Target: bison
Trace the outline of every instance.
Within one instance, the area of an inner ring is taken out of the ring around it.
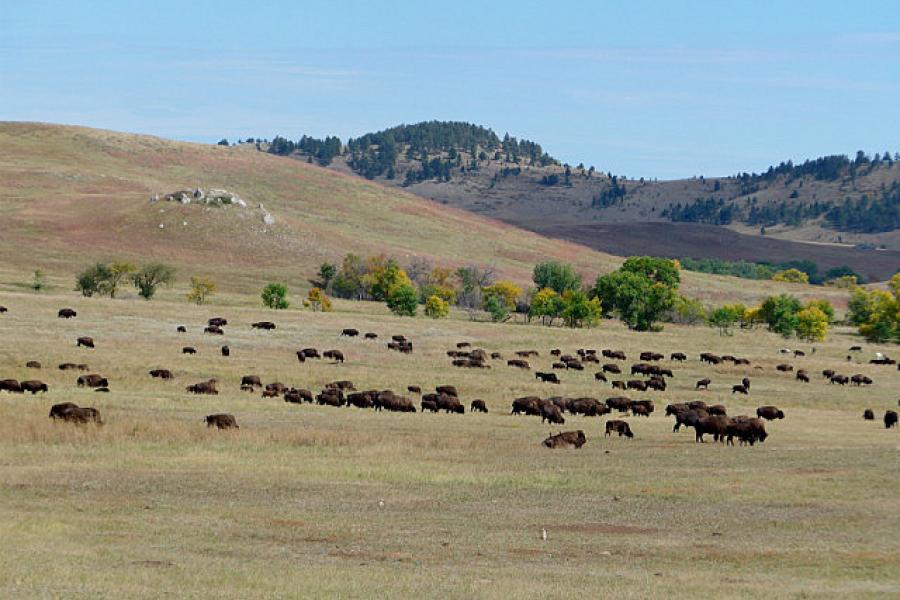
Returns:
[[[743,384],[732,385],[732,394],[737,393],[738,393],[746,395],[750,392],[749,391]]]
[[[185,388],[187,392],[195,394],[214,395],[218,395],[217,385],[216,379],[211,379],[207,381],[189,385]]]
[[[206,416],[205,419],[208,427],[215,427],[220,430],[233,429],[239,429],[239,427],[234,416],[230,414],[220,413]]]
[[[25,367],[28,368],[37,369],[41,369],[42,367],[41,363],[37,361],[27,361]]]
[[[298,404],[304,402],[312,403],[314,399],[311,391],[306,389],[300,389],[292,388],[284,393],[284,399],[285,402]]]
[[[632,404],[631,400],[625,397],[612,397],[605,400],[605,404],[608,408],[612,410],[616,410],[620,412],[626,412],[630,410]]]
[[[187,346],[182,348],[182,354],[191,355],[197,354],[197,350],[195,348]]]
[[[727,427],[730,421],[727,417],[719,415],[714,416],[707,416],[701,417],[694,423],[695,433],[695,442],[704,443],[703,435],[709,434],[713,435],[714,442],[725,442],[725,436],[727,432]]]
[[[605,436],[610,436],[612,432],[617,432],[619,437],[625,436],[630,439],[635,437],[628,423],[622,420],[611,420],[606,422],[605,427]]]
[[[712,416],[727,416],[727,410],[724,405],[718,404],[720,405],[716,405],[710,406],[707,410],[708,414]]]
[[[477,412],[488,413],[488,409],[484,401],[480,399],[476,399],[471,401],[470,408],[471,413]]]
[[[92,350],[95,346],[94,341],[91,337],[78,337],[76,341],[76,346],[79,347],[91,348]]]
[[[241,380],[241,386],[250,386],[263,387],[259,376],[253,375],[244,375]]]
[[[229,346],[225,345],[224,345],[220,348],[221,354],[224,357],[230,357],[230,350]]]
[[[208,320],[207,325],[209,326],[222,327],[226,326],[228,323],[227,319],[222,317],[213,317]]]
[[[257,322],[251,323],[251,327],[255,329],[268,330],[272,330],[276,329],[275,323],[268,321],[261,321]]]
[[[519,359],[511,359],[507,361],[507,365],[509,366],[527,370],[531,368],[527,361]]]
[[[204,333],[216,335],[224,335],[224,331],[219,327],[210,325],[212,326],[208,326],[204,329]]]
[[[863,419],[871,421],[874,420],[874,412],[870,409],[865,409],[863,415]]]
[[[535,377],[543,382],[547,383],[560,384],[560,380],[555,373],[535,372]]]
[[[758,408],[756,412],[758,418],[762,418],[767,420],[784,419],[784,412],[776,407],[774,406],[764,406]]]
[[[171,371],[167,369],[155,369],[150,371],[149,372],[150,376],[154,378],[159,378],[165,380],[169,380],[173,378],[173,375]]]
[[[682,362],[687,360],[687,356],[683,353],[679,352],[675,352],[670,355],[670,360],[673,361],[677,361]]]
[[[784,363],[776,365],[776,369],[781,372],[792,372],[793,370],[793,366],[789,364]]]
[[[580,449],[586,442],[586,437],[583,430],[562,432],[555,435],[551,435],[542,442],[543,446],[553,449],[570,448]]]
[[[378,334],[372,332],[368,332],[364,334],[364,339],[369,340],[374,340],[378,338]]]
[[[709,378],[705,378],[697,381],[695,386],[695,390],[704,389],[704,390],[708,390],[708,386],[711,384],[711,380]]]
[[[38,393],[38,392],[45,393],[49,390],[48,385],[40,381],[36,380],[27,380],[19,383],[21,388],[22,392],[29,392],[34,395]]]
[[[359,335],[359,331],[356,329],[350,328],[346,328],[341,330],[341,336],[351,337],[355,337]]]
[[[422,391],[420,386],[412,385],[411,385],[407,387],[407,391],[410,393],[420,394],[421,396]]]
[[[757,441],[763,443],[768,436],[763,421],[757,418],[747,419],[737,417],[729,421],[726,427],[726,445],[734,445],[733,438],[737,436],[741,445],[748,444],[752,447]]]
[[[873,380],[867,376],[860,374],[855,374],[850,378],[851,384],[859,386],[866,385],[871,385],[873,382]]]
[[[12,393],[22,393],[23,389],[18,381],[13,379],[6,379],[4,380],[0,380],[0,391],[4,391]]]
[[[77,316],[77,312],[70,308],[63,308],[58,311],[58,318],[62,318],[67,319],[73,318]]]
[[[54,405],[51,409],[49,415],[50,418],[81,424],[93,422],[98,425],[102,425],[103,421],[98,410],[91,407],[79,407],[71,402]]]
[[[78,377],[75,384],[79,387],[88,387],[93,388],[108,387],[108,380],[100,375],[98,374],[91,374],[87,375],[83,375]]]
[[[897,426],[898,420],[898,412],[891,410],[887,410],[883,418],[885,428],[889,429]]]
[[[323,352],[323,357],[333,360],[336,363],[343,363],[345,359],[343,352],[339,350],[327,350]]]
[[[549,401],[543,401],[540,406],[540,414],[542,423],[546,420],[553,424],[564,424],[565,420],[558,406]]]
[[[178,325],[180,326],[177,326],[176,331],[178,333],[186,333],[187,331],[186,327],[182,325]]]
[[[536,397],[531,396],[514,399],[512,405],[511,414],[540,415],[540,399]]]
[[[804,370],[801,369],[796,372],[796,380],[806,383],[810,383],[810,379],[808,373]]]

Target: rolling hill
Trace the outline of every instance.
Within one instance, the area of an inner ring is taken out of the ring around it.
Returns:
[[[829,156],[799,164],[784,162],[760,174],[743,173],[722,177],[662,181],[621,177],[582,165],[562,165],[535,142],[497,135],[489,129],[465,123],[430,122],[397,127],[352,139],[343,148],[333,136],[323,141],[305,137],[296,143],[277,137],[271,142],[253,143],[259,149],[325,164],[335,170],[368,178],[436,201],[551,236],[575,241],[612,254],[646,253],[672,257],[716,258],[757,262],[813,261],[822,272],[847,265],[870,281],[888,278],[900,266],[900,162],[890,155]]]

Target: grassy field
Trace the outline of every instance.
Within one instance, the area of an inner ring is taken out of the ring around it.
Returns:
[[[812,351],[759,330],[722,338],[712,329],[669,326],[659,334],[632,334],[612,320],[591,331],[468,322],[459,315],[445,321],[394,318],[377,304],[338,302],[334,314],[256,309],[257,297],[228,292],[207,308],[185,304],[178,290],[163,290],[154,302],[82,298],[61,289],[41,296],[5,287],[0,297],[10,312],[0,315],[0,378],[43,379],[52,387],[46,396],[0,394],[0,592],[3,598],[249,597],[432,598],[694,598],[701,597],[801,598],[896,597],[900,586],[900,484],[896,476],[900,433],[861,419],[862,409],[896,409],[900,379],[895,368],[860,364],[878,350],[896,353],[896,348],[867,346],[851,366],[845,359],[847,347],[860,342],[847,331],[837,331],[808,358],[787,359],[777,351],[785,345]],[[444,353],[460,340],[507,356],[517,349],[540,349],[534,367],[549,367],[549,348],[618,348],[635,360],[640,350],[688,352],[668,391],[632,396],[654,399],[658,410],[648,419],[629,418],[637,438],[603,438],[603,418],[570,417],[563,429],[584,429],[589,441],[580,451],[550,451],[539,444],[552,429],[535,417],[509,416],[509,401],[524,394],[609,397],[617,393],[593,380],[591,371],[562,373],[563,385],[549,386],[499,361],[486,371],[454,370]],[[351,379],[361,389],[456,384],[465,403],[481,397],[491,409],[488,415],[391,414],[348,408],[298,406],[237,391],[243,374],[316,390],[330,380]],[[752,448],[695,443],[691,432],[672,433],[672,419],[662,416],[665,403],[698,399],[726,404],[730,414],[752,414],[757,406],[776,403],[788,416],[767,425],[769,440]],[[66,400],[100,409],[106,426],[75,426],[47,419],[49,406]],[[98,394],[75,387],[75,373],[56,370],[58,362],[85,362],[111,380],[111,394]],[[870,375],[876,383],[867,389],[831,386],[817,375],[822,368]],[[700,366],[700,351],[728,352],[751,359],[751,368]],[[348,363],[296,362],[296,348],[343,349]],[[234,413],[242,429],[232,432],[208,431],[201,419],[213,411]],[[220,380],[220,396],[190,397],[183,386],[212,377]],[[384,337],[403,333],[416,344],[410,356],[386,351]],[[814,381],[804,385],[773,369],[784,361],[809,370]],[[206,318],[217,315],[229,318],[224,338],[201,334]],[[378,343],[338,337],[343,326],[378,332]],[[750,397],[731,397],[730,386],[746,374],[753,380]],[[164,383],[146,375],[150,368],[171,368],[177,379]],[[693,382],[706,375],[714,380],[710,392],[693,392]],[[274,319],[275,332],[252,331],[249,322]],[[76,320],[56,319],[56,310],[67,305],[79,311]],[[95,337],[95,351],[75,348],[79,335]],[[197,356],[180,355],[183,344],[198,347]],[[23,368],[28,359],[43,362],[42,371]],[[221,342],[232,347],[230,359],[218,355]]]

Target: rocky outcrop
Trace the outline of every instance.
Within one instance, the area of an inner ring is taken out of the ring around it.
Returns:
[[[189,204],[193,203],[217,206],[223,206],[234,205],[243,208],[247,208],[247,203],[239,196],[235,193],[222,189],[211,188],[205,190],[201,188],[197,188],[193,190],[181,190],[169,193],[162,196],[155,195],[150,198],[151,203],[157,202],[161,200],[172,202],[178,202],[182,204]]]

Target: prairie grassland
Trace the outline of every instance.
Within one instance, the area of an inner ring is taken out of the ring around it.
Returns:
[[[83,299],[70,292],[0,294],[9,312],[0,316],[0,378],[44,379],[52,388],[45,396],[0,396],[0,597],[132,597],[549,598],[588,597],[695,598],[701,595],[766,598],[896,597],[900,584],[900,487],[896,475],[900,433],[861,419],[862,410],[896,408],[900,380],[894,368],[858,364],[881,348],[865,344],[865,353],[848,365],[845,349],[859,340],[838,330],[808,358],[785,358],[777,348],[794,345],[760,330],[723,338],[712,329],[669,326],[659,334],[634,334],[612,321],[590,331],[468,322],[459,315],[444,321],[392,318],[381,305],[337,303],[335,314],[255,309],[255,298],[222,295],[214,306],[194,307],[165,289],[157,301]],[[637,439],[603,438],[603,419],[566,416],[565,429],[584,429],[589,443],[579,451],[549,451],[539,444],[551,429],[534,417],[509,416],[509,401],[524,394],[609,397],[611,388],[593,381],[592,370],[561,373],[562,386],[547,385],[497,360],[488,371],[454,370],[444,352],[460,340],[502,354],[532,347],[542,352],[533,367],[549,367],[549,348],[620,348],[635,362],[640,350],[688,352],[668,392],[636,395],[654,400],[658,410],[648,419],[629,418]],[[465,402],[482,397],[491,409],[489,415],[399,414],[286,403],[237,391],[240,376],[248,374],[315,390],[331,380],[350,379],[361,389],[456,384]],[[760,405],[777,404],[787,419],[768,424],[769,440],[752,448],[695,443],[691,432],[672,433],[664,404],[698,398],[727,405],[730,414],[751,414]],[[98,407],[107,425],[76,427],[48,420],[48,406],[63,401]],[[98,394],[75,387],[75,374],[55,369],[60,362],[85,362],[111,380],[111,394]],[[833,387],[817,375],[824,368],[871,375],[876,384],[866,389]],[[696,354],[705,350],[745,355],[754,364],[748,369],[701,367]],[[297,362],[293,351],[306,346],[343,349],[348,363]],[[238,432],[208,431],[201,418],[212,412],[232,412],[242,427]],[[220,396],[196,397],[184,393],[184,385],[212,377],[220,380]],[[384,338],[401,332],[416,344],[411,356],[386,351]],[[804,385],[773,369],[781,361],[810,370],[814,381]],[[217,314],[230,319],[223,338],[201,333],[206,319]],[[338,337],[343,326],[381,334],[377,343]],[[731,397],[730,386],[746,374],[753,380],[750,397]],[[151,380],[147,369],[172,368],[175,381]],[[279,324],[273,332],[253,331],[248,324],[264,318]],[[714,380],[709,392],[694,393],[693,382],[706,375]],[[97,349],[76,349],[78,335],[93,335]],[[80,312],[71,322],[55,318],[62,305]],[[44,363],[41,372],[23,368],[28,359]],[[233,349],[230,359],[218,355],[222,342]],[[180,355],[183,345],[196,346],[197,356]]]

